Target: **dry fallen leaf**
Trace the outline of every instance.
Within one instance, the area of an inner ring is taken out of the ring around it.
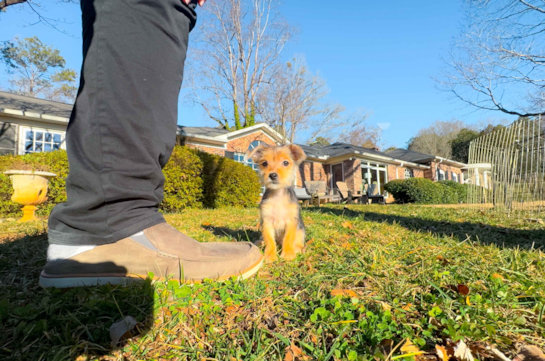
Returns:
[[[499,274],[495,273],[493,274],[492,274],[491,278],[499,280],[504,280],[504,277]]]
[[[381,305],[383,310],[386,311],[390,311],[392,308],[393,307],[388,304],[384,302],[380,302]]]
[[[205,222],[206,223],[202,223],[203,228],[204,227],[207,227],[211,226],[211,223]]]
[[[460,340],[456,346],[454,348],[454,355],[458,360],[463,361],[474,361],[474,358],[469,348],[465,343],[463,340]]]
[[[393,340],[389,339],[385,339],[380,342],[380,346],[384,355],[388,356],[392,353],[393,345]]]
[[[448,263],[450,262],[441,255],[438,255],[436,258],[437,260],[441,262],[443,266],[450,264]]]
[[[545,356],[541,349],[539,347],[535,346],[526,346],[521,348],[518,354],[513,360],[514,361],[545,361]]]
[[[137,321],[131,316],[127,316],[121,320],[112,324],[109,330],[110,331],[111,345],[114,346],[124,337],[130,337],[130,331],[137,325]]]
[[[353,224],[350,222],[346,221],[342,223],[342,227],[345,228],[351,229],[353,230],[355,228]]]
[[[470,291],[468,286],[461,284],[460,283],[457,287],[457,290],[461,295],[466,296],[468,295]]]
[[[413,306],[412,303],[409,303],[401,308],[406,311],[407,311]]]
[[[436,353],[441,361],[448,361],[453,355],[454,357],[454,350],[452,347],[435,345],[436,351]]]
[[[303,355],[302,350],[298,347],[293,344],[285,348],[286,354],[284,360],[285,361],[295,361],[295,360]]]
[[[345,296],[350,297],[357,298],[358,296],[354,291],[345,289],[336,289],[331,291],[331,295],[334,296]]]
[[[406,353],[413,353],[420,352],[420,350],[417,346],[413,344],[409,338],[408,337],[404,344],[401,348],[401,352]]]

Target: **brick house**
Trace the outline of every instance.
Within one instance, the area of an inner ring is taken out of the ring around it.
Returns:
[[[364,184],[369,184],[374,192],[384,194],[384,184],[395,179],[404,179],[412,177],[427,178],[435,181],[445,179],[463,182],[462,169],[468,165],[436,156],[419,153],[403,149],[397,149],[386,152],[365,148],[343,143],[335,143],[324,147],[301,145],[307,155],[307,160],[301,164],[296,181],[296,186],[303,187],[305,181],[324,180],[330,189],[336,189],[336,181],[343,181],[354,192],[362,189]],[[20,154],[65,149],[65,136],[72,105],[0,92],[0,154]],[[250,127],[234,131],[210,127],[196,127],[178,126],[177,135],[178,144],[226,157],[258,169],[256,165],[245,159],[245,153],[261,144],[275,145],[288,143],[286,139],[267,124],[261,123]],[[389,196],[386,201],[394,201]]]

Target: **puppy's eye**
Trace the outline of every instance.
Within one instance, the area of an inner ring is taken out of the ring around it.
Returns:
[[[266,162],[263,162],[262,165],[263,167],[267,167],[268,166],[268,162],[264,161]]]
[[[289,164],[289,162],[287,161],[285,161],[283,162],[284,166],[288,166]]]

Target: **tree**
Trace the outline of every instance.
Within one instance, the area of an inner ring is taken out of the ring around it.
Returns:
[[[462,121],[456,120],[452,120],[450,121],[437,121],[427,128],[421,129],[416,136],[410,139],[408,143],[408,149],[411,150],[427,154],[440,156],[446,158],[451,158],[452,154],[452,150],[449,144],[457,136],[461,129],[466,127]]]
[[[60,21],[57,19],[51,18],[44,16],[40,9],[43,9],[43,5],[37,0],[0,0],[0,13],[6,12],[8,7],[19,5],[19,7],[25,7],[35,14],[37,20],[33,23],[31,25],[38,23],[42,23],[61,32],[65,33],[56,26]],[[58,3],[79,3],[79,0],[57,0]]]
[[[460,131],[454,139],[450,141],[450,145],[452,154],[452,159],[464,163],[468,163],[469,152],[469,148],[470,142],[482,135],[477,131],[470,129],[465,128],[460,130]]]
[[[305,137],[310,140],[315,138],[319,134],[324,134],[329,132],[333,129],[349,125],[343,113],[345,109],[342,105],[328,102],[324,99],[329,93],[325,80],[318,75],[310,72],[303,56],[299,56],[277,68],[275,75],[269,84],[265,88],[259,99],[262,120],[275,128],[289,140],[293,142],[298,135],[298,138]]]
[[[6,42],[0,49],[0,58],[6,66],[8,73],[16,75],[10,81],[11,88],[7,90],[17,94],[35,97],[40,97],[51,100],[60,101],[72,101],[75,97],[77,89],[75,85],[77,75],[74,70],[65,68],[65,60],[60,54],[60,50],[45,45],[36,37],[21,39],[15,38],[14,41]]]
[[[293,30],[286,21],[282,19],[277,9],[278,0],[209,0],[200,15],[206,25],[200,28],[200,34],[195,40],[191,55],[193,67],[189,67],[189,80],[195,101],[202,106],[210,118],[227,129],[246,127],[256,123],[261,113],[258,102],[264,87],[272,82],[278,66],[278,58],[286,43],[291,39]]]
[[[330,144],[329,140],[321,136],[318,136],[314,141],[309,143],[308,145],[312,146],[321,147],[325,146],[330,145]]]
[[[353,145],[371,149],[379,148],[380,136],[380,131],[378,128],[369,126],[365,121],[367,119],[367,115],[364,118],[348,127],[346,127],[346,130],[340,135],[339,140],[341,142],[348,143]]]
[[[509,114],[521,116],[533,116],[544,113],[545,107],[545,6],[543,0],[465,0],[468,6],[461,36],[454,44],[445,62],[447,67],[439,83],[441,88],[449,92],[456,98],[478,109],[494,110]]]

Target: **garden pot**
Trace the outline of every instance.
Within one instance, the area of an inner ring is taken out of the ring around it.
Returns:
[[[38,219],[35,215],[36,208],[37,205],[41,204],[47,200],[47,195],[49,179],[55,177],[56,174],[47,172],[18,170],[9,170],[3,173],[8,175],[12,181],[14,192],[11,198],[13,202],[24,205],[23,209],[23,216],[18,222],[23,222],[34,221]]]

